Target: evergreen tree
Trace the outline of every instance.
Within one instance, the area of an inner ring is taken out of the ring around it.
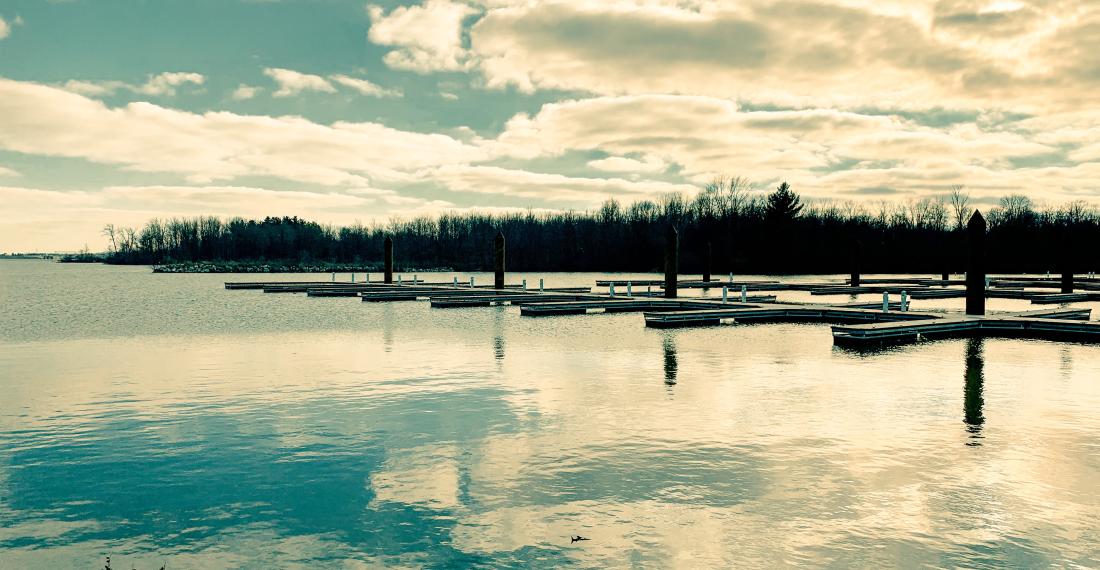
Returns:
[[[803,208],[800,198],[797,193],[791,190],[788,182],[782,182],[775,191],[767,197],[766,215],[769,220],[777,222],[783,222],[790,221],[796,218]]]

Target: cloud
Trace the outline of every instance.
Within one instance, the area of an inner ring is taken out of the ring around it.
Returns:
[[[0,166],[0,176],[13,177],[20,176],[20,173],[12,169]]]
[[[641,160],[624,157],[612,156],[606,158],[590,161],[586,164],[590,167],[599,170],[611,172],[634,173],[655,173],[663,171],[667,168],[667,164],[663,161],[654,157],[646,156]]]
[[[1095,102],[1100,84],[1100,12],[1093,3],[1050,0],[991,2],[984,0],[950,0],[915,2],[856,0],[800,0],[795,2],[702,0],[612,0],[584,3],[556,0],[500,0],[480,2],[479,8],[441,0],[430,0],[418,6],[398,8],[387,14],[379,7],[371,7],[371,42],[397,47],[385,57],[391,67],[424,71],[477,69],[488,87],[576,91],[605,95],[661,93],[706,95],[789,105],[850,108],[867,105],[923,108],[931,103],[959,108],[1016,107],[1038,109],[1065,108],[1087,101]]]
[[[260,87],[250,86],[245,84],[241,84],[232,92],[231,97],[235,100],[246,100],[254,98],[262,89]]]
[[[402,97],[402,92],[398,90],[383,88],[367,80],[352,77],[345,75],[332,75],[331,79],[340,84],[351,88],[364,95],[376,97]]]
[[[119,91],[127,91],[137,94],[151,96],[175,96],[178,88],[184,85],[203,85],[206,79],[202,74],[187,72],[165,72],[154,75],[150,75],[144,84],[131,84],[120,81],[97,81],[69,80],[64,85],[65,89],[72,92],[90,96],[102,96],[111,95]]]
[[[278,85],[279,89],[272,94],[276,97],[288,97],[297,95],[304,91],[314,91],[334,94],[336,90],[331,83],[321,76],[303,73],[287,69],[277,68],[265,68],[263,73],[274,80]]]
[[[398,48],[388,53],[383,60],[391,67],[419,72],[443,70],[460,70],[466,68],[466,53],[463,47],[463,21],[477,12],[467,4],[445,0],[429,0],[422,5],[397,7],[387,14],[382,7],[374,5],[368,7],[371,24],[368,35],[369,40],[377,45],[394,46]]]
[[[615,178],[593,178],[573,177],[492,166],[446,166],[433,171],[426,176],[430,179],[439,182],[452,191],[488,194],[497,194],[508,197],[543,200],[553,202],[569,202],[591,205],[610,197],[616,197],[632,201],[645,198],[655,198],[661,194],[677,192],[691,194],[697,190],[697,186],[686,184],[677,184],[655,181],[632,181]]]
[[[3,17],[0,17],[0,39],[6,38],[10,35],[11,31],[11,26],[7,23]]]
[[[320,185],[370,185],[372,180],[407,180],[415,170],[449,164],[464,164],[484,157],[485,151],[445,135],[415,133],[393,129],[380,124],[339,122],[327,126],[296,117],[275,117],[242,115],[226,112],[191,113],[142,102],[113,108],[93,99],[45,85],[0,79],[0,149],[38,155],[82,158],[92,162],[118,165],[128,170],[180,174],[199,184],[248,176],[267,176]]]

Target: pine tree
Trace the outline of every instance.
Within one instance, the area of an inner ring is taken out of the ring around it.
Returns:
[[[776,222],[783,222],[795,219],[799,214],[803,207],[799,195],[791,190],[788,183],[782,182],[775,191],[767,197],[766,214],[769,220]]]

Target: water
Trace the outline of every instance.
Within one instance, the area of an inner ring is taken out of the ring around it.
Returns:
[[[377,567],[748,567],[773,566],[1096,567],[1100,559],[1100,347],[1014,340],[939,341],[866,354],[834,348],[827,326],[779,324],[658,331],[644,328],[640,314],[521,318],[515,308],[430,309],[426,303],[365,304],[352,299],[223,290],[223,280],[308,279],[304,276],[153,275],[146,269],[6,261],[0,272],[0,567],[96,568],[110,554],[116,568],[170,568]],[[527,274],[528,284],[592,284],[597,274]],[[916,301],[913,309],[956,307],[962,300]],[[1028,308],[1017,301],[992,300],[993,310]],[[420,277],[450,282],[451,274]],[[576,533],[592,540],[569,543]]]

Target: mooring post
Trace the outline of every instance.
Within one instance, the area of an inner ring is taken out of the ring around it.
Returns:
[[[475,286],[475,278],[476,277],[472,276],[470,278],[470,288],[474,288]]]
[[[747,285],[742,285],[741,290],[741,302],[746,304],[747,300]]]
[[[399,274],[397,277],[397,284],[400,285],[402,284],[402,276]]]
[[[1071,232],[1071,228],[1065,228],[1062,233],[1059,255],[1059,259],[1061,266],[1061,293],[1066,294],[1074,292],[1074,279],[1072,265],[1072,256],[1070,248],[1073,242]]]
[[[384,241],[384,284],[392,284],[393,282],[394,256],[393,251],[393,241],[391,237],[387,237]]]
[[[728,297],[728,287],[723,286],[722,291],[722,302],[723,304],[727,303]]]
[[[900,309],[903,313],[908,311],[908,296],[907,291],[903,290],[901,293]]]
[[[334,271],[332,274],[331,280],[334,284],[336,280],[336,274]]]
[[[733,282],[733,274],[731,271],[729,274],[729,283],[732,284]]]
[[[544,290],[544,280],[545,279],[541,278],[539,280],[539,291],[541,294]]]
[[[882,312],[889,312],[889,293],[884,290],[882,297]]]
[[[522,287],[523,292],[527,292],[527,281],[526,279],[522,279],[521,283]]]
[[[862,250],[862,246],[860,241],[856,240],[852,246],[851,263],[852,271],[850,281],[851,287],[860,287],[860,270]]]
[[[414,274],[413,278],[413,282],[414,286],[418,284],[418,275],[416,274]]]
[[[677,298],[678,289],[678,233],[674,226],[670,224],[667,229],[666,236],[665,267],[665,279],[664,296],[667,298]]]
[[[611,298],[615,297],[615,286],[614,282],[610,282],[609,285],[609,292]]]
[[[950,277],[949,273],[946,272],[941,274],[941,281],[944,281],[943,285],[947,285],[946,281],[949,281]]]
[[[704,253],[705,255],[704,264],[703,281],[709,283],[711,280],[711,272],[712,250],[712,244],[709,240],[706,244]]]
[[[364,282],[369,284],[370,282],[370,273],[366,273]]]
[[[987,280],[986,274],[985,259],[986,222],[979,211],[975,211],[968,224],[967,229],[969,244],[969,266],[966,275],[966,313],[970,315],[985,315],[985,287]]]
[[[495,257],[494,289],[504,289],[505,285],[505,238],[502,232],[498,231],[494,241]]]
[[[632,283],[628,281],[627,284],[627,294],[628,298],[633,296],[632,291]]]
[[[453,286],[454,288],[458,288],[458,281],[457,276],[453,276]]]
[[[355,274],[353,271],[351,274],[350,281],[351,283],[355,283]]]

